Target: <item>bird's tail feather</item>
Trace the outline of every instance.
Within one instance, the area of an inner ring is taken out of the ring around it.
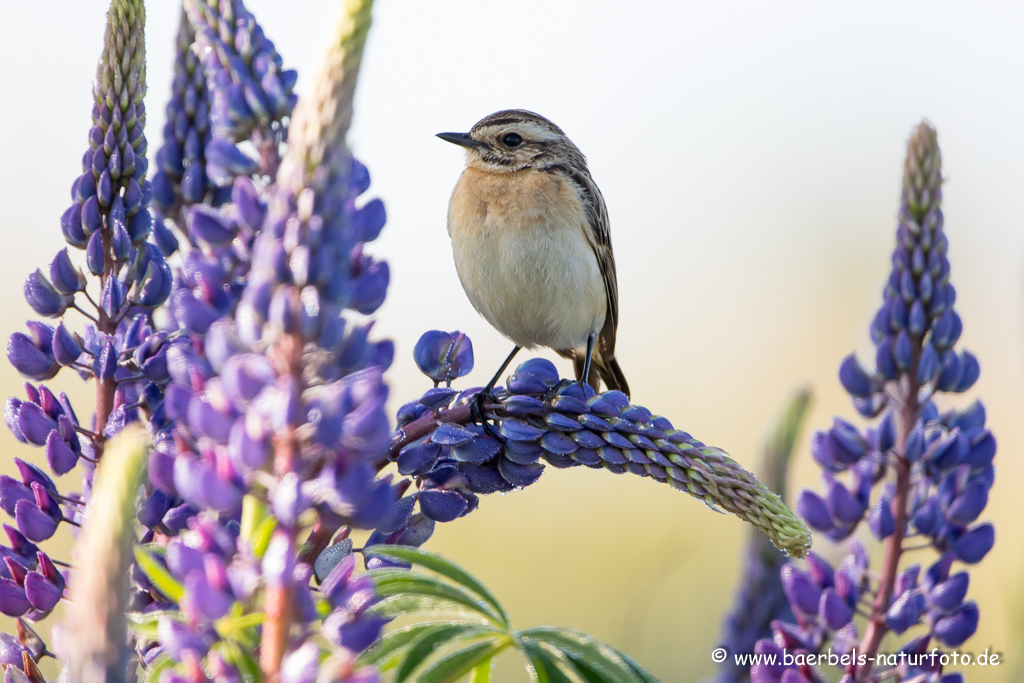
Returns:
[[[601,390],[601,381],[610,390],[618,390],[629,396],[630,392],[627,381],[617,361],[614,357],[606,359],[595,349],[589,374],[586,380],[597,393]],[[582,375],[585,363],[585,353],[573,352],[559,352],[563,355],[569,355],[572,359],[577,380],[583,380]]]

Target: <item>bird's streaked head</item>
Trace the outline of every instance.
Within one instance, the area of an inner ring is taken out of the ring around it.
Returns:
[[[437,137],[467,149],[467,167],[497,173],[510,173],[526,169],[544,170],[553,166],[564,165],[585,168],[585,159],[579,150],[558,126],[542,116],[525,110],[504,110],[489,115],[475,124],[469,133],[440,133]]]

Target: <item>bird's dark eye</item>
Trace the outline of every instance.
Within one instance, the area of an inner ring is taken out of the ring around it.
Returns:
[[[518,147],[523,141],[522,137],[518,134],[513,132],[505,135],[501,138],[502,143],[506,146],[510,148]]]

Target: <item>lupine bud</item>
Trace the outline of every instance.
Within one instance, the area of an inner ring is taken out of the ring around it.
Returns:
[[[953,550],[959,560],[969,564],[979,563],[994,545],[994,528],[992,524],[986,523],[975,527],[960,537],[953,546]]]
[[[960,646],[976,632],[979,621],[979,610],[974,602],[964,604],[951,614],[938,618],[933,627],[933,632],[936,639],[946,646],[955,648]]]

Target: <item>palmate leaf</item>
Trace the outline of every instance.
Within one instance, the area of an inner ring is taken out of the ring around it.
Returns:
[[[413,679],[409,677],[440,649],[486,637],[492,639],[508,639],[505,634],[476,624],[457,622],[452,622],[445,624],[439,624],[437,628],[424,632],[411,644],[396,671],[395,683],[403,683],[408,680],[420,680],[419,676]]]
[[[476,668],[484,662],[489,660],[513,643],[511,639],[503,635],[500,639],[495,638],[471,644],[449,653],[420,671],[415,678],[416,683],[452,683]]]
[[[587,674],[596,674],[602,683],[645,683],[651,679],[647,673],[644,677],[613,648],[604,644],[588,635],[572,629],[545,626],[528,629],[517,633],[521,642],[536,640],[551,646],[571,659],[585,680],[592,680]]]
[[[527,640],[529,641],[520,641],[520,648],[531,664],[530,672],[532,679],[538,683],[580,683],[583,679],[579,675],[569,658],[561,651],[550,649],[538,641]]]
[[[471,596],[461,589],[432,576],[412,572],[402,569],[387,568],[370,570],[366,574],[374,582],[376,595],[381,596],[408,594],[437,598],[464,607],[476,612],[496,624],[502,624],[502,619],[488,604]]]
[[[498,618],[498,624],[503,628],[508,629],[508,616],[498,601],[485,586],[468,573],[445,558],[418,548],[402,546],[375,546],[366,550],[365,554],[385,557],[400,560],[429,569],[443,576],[478,595],[482,600],[492,607]]]
[[[513,644],[528,659],[531,678],[538,683],[658,683],[656,679],[626,655],[584,633],[566,628],[540,627],[514,632],[510,628],[507,614],[493,595],[476,579],[444,558],[413,548],[394,546],[375,546],[364,550],[366,554],[400,561],[431,570],[437,574],[425,574],[402,568],[388,567],[367,571],[381,600],[372,609],[377,613],[390,618],[428,614],[436,618],[387,633],[357,659],[358,665],[374,665],[382,672],[393,671],[392,683],[452,683],[471,673],[471,683],[490,683],[493,657]],[[453,613],[458,613],[461,619],[451,619]]]

